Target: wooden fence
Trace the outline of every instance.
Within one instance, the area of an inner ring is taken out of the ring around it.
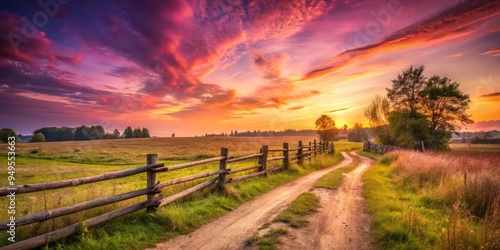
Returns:
[[[375,144],[368,141],[363,144],[363,151],[375,153],[383,154],[387,152],[395,151],[396,150],[400,150],[400,148],[395,146],[389,145],[379,144]]]
[[[147,178],[146,188],[134,191],[87,201],[69,206],[49,210],[15,219],[16,227],[45,221],[62,216],[110,204],[145,195],[147,197],[145,201],[96,216],[60,229],[5,246],[0,249],[10,249],[15,250],[36,248],[76,233],[85,228],[93,226],[145,208],[149,212],[155,211],[159,208],[212,185],[223,188],[225,184],[259,176],[266,176],[275,172],[288,169],[292,162],[302,163],[318,154],[327,153],[333,154],[335,152],[333,142],[314,142],[304,145],[300,140],[296,148],[290,148],[288,143],[283,143],[283,148],[277,149],[269,149],[267,145],[262,146],[259,153],[236,158],[229,156],[228,148],[222,148],[220,156],[191,162],[168,166],[162,163],[158,163],[158,154],[148,154],[146,166],[75,179],[44,183],[19,185],[12,187],[0,187],[0,196],[6,196],[15,188],[16,195],[26,193],[71,187],[130,176],[146,172]],[[219,161],[219,169],[203,173],[183,177],[163,182],[159,182],[156,176],[160,173],[174,171],[204,164]],[[165,187],[212,176],[214,177],[168,197],[163,197],[160,190]],[[243,161],[250,159],[258,159],[258,164],[231,170],[228,165],[235,162]],[[2,221],[0,225],[0,231],[4,231],[10,228],[9,221]],[[267,163],[273,161],[281,161],[281,166],[269,168]],[[270,152],[282,152],[282,156],[268,157]],[[246,174],[232,177],[235,173]]]

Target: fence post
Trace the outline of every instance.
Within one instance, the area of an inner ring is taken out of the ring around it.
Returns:
[[[300,165],[303,161],[303,144],[301,140],[299,140],[298,145],[298,162]]]
[[[258,170],[260,171],[258,172],[265,171],[266,173],[265,175],[267,176],[267,162],[268,151],[268,147],[267,145],[263,145],[260,151],[261,154],[262,152],[262,156],[259,159],[259,164],[261,165]]]
[[[219,169],[225,171],[227,168],[228,153],[228,149],[226,148],[221,148],[221,156],[225,157],[224,159],[220,160]],[[228,172],[226,172],[219,174],[218,185],[218,186],[220,190],[224,190],[224,186],[227,173]]]
[[[315,157],[317,154],[317,143],[315,138],[313,144],[314,153]]]
[[[331,152],[329,153],[334,154],[335,154],[334,144],[333,141],[330,143],[331,147]]]
[[[150,191],[147,195],[147,200],[151,200],[155,198],[156,194],[153,190],[154,187],[157,181],[157,177],[155,172],[151,169],[147,171],[147,186],[150,190]],[[157,164],[158,162],[158,154],[147,154],[147,165]],[[147,212],[153,212],[157,210],[157,206],[151,206],[146,208]]]
[[[287,170],[289,167],[289,147],[288,143],[283,143],[283,157],[284,155],[283,164],[284,170]]]
[[[309,158],[309,162],[310,162],[312,158],[312,153],[311,155],[312,151],[311,153],[312,148],[312,144],[310,141],[308,144],[309,148],[308,152],[309,152],[308,156]]]

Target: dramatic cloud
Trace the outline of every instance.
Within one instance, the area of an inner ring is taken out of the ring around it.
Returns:
[[[62,54],[60,50],[55,49],[54,42],[46,37],[46,33],[38,30],[35,26],[29,26],[25,24],[31,22],[24,17],[5,11],[0,11],[0,34],[2,34],[2,38],[0,40],[0,67],[7,65],[9,61],[25,63],[32,66],[37,65],[40,60],[47,62],[54,63],[58,61],[68,64],[77,65],[82,61],[84,55],[78,54],[74,55]]]
[[[491,79],[497,79],[498,39],[500,2],[483,0],[459,1],[458,5],[444,1],[400,1],[401,13],[386,17],[382,15],[394,1],[344,1],[322,0],[289,1],[275,0],[234,0],[105,1],[90,0],[86,1],[70,1],[59,9],[57,14],[35,29],[28,27],[36,13],[44,11],[36,1],[7,1],[0,5],[0,96],[2,106],[6,111],[0,114],[2,126],[22,127],[21,133],[30,133],[41,125],[76,125],[98,123],[102,120],[140,125],[153,124],[159,129],[152,134],[169,135],[163,130],[182,129],[189,132],[176,134],[185,135],[235,127],[236,122],[246,129],[267,129],[259,126],[272,126],[273,119],[295,121],[290,127],[309,128],[317,115],[328,109],[341,124],[364,120],[357,107],[365,105],[376,91],[382,92],[385,85],[403,67],[415,63],[425,64],[430,71],[457,79],[468,93],[474,90],[478,76],[491,75]],[[491,111],[499,96],[492,93],[475,99],[476,120],[497,120],[498,111]],[[364,43],[349,44],[361,28],[372,32]],[[494,86],[486,91],[476,88],[476,93],[496,92]],[[380,30],[367,29],[376,21],[380,24]],[[341,68],[341,74],[323,77]],[[486,84],[491,87],[497,82],[492,80]],[[316,80],[306,82],[300,78]]]
[[[417,44],[420,46],[429,45],[451,39],[453,39],[472,32],[470,26],[476,23],[494,16],[500,13],[500,2],[496,1],[479,0],[477,1],[470,1],[462,2],[455,7],[442,12],[432,18],[415,25],[404,28],[390,35],[378,43],[371,44],[366,46],[345,51],[339,54],[326,62],[334,62],[327,66],[318,68],[310,71],[303,76],[304,80],[317,78],[334,72],[356,61],[364,58],[377,52],[381,52],[401,48],[413,46]]]

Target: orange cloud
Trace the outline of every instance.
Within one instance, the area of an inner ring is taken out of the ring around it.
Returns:
[[[500,13],[500,2],[496,1],[472,1],[462,3],[435,16],[435,17],[421,23],[404,28],[394,33],[387,37],[381,42],[345,51],[326,61],[323,65],[328,64],[310,71],[303,76],[302,80],[306,80],[321,77],[334,72],[353,63],[376,53],[416,47],[426,47],[438,43],[454,39],[463,36],[468,35],[474,32],[470,27],[471,25],[494,16]]]
[[[487,51],[483,53],[482,54],[482,55],[493,54],[495,54],[492,56],[496,56],[500,55],[496,53],[500,53],[500,48],[495,48],[497,49],[492,49]]]

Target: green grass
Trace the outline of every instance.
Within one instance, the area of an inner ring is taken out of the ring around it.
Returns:
[[[268,144],[272,148],[280,148],[283,141],[288,141],[292,146],[300,137],[278,137],[276,138],[198,138],[161,138],[75,142],[29,143],[16,145],[16,152],[20,153],[16,158],[16,179],[18,184],[49,182],[95,175],[144,165],[146,153],[159,153],[160,162],[170,165],[215,156],[219,154],[217,147],[228,146],[230,155],[239,156],[258,152],[260,145]],[[89,229],[86,233],[55,242],[49,245],[60,249],[142,249],[172,237],[192,231],[202,225],[234,209],[245,202],[276,187],[319,169],[333,165],[343,160],[341,153],[336,153],[333,157],[321,155],[311,161],[306,161],[302,167],[292,163],[290,170],[271,175],[267,178],[253,178],[227,185],[224,194],[210,189],[161,208],[157,213],[148,214],[141,211]],[[140,174],[124,178],[58,190],[16,195],[18,217],[51,209],[70,205],[85,201],[144,188],[146,184],[146,174]],[[79,222],[94,216],[143,201],[144,196],[65,216],[37,224],[18,227],[17,241]],[[184,176],[218,169],[218,162],[190,168],[158,174],[158,180],[162,182]],[[163,196],[165,197],[205,180],[205,178],[163,189]],[[335,142],[336,152],[361,148],[361,143]],[[256,159],[230,165],[231,170],[256,164]],[[0,172],[0,178],[6,180],[6,172]],[[0,220],[6,220],[7,213],[1,213]],[[0,241],[0,246],[7,245],[6,241],[3,237]],[[6,158],[2,157],[0,163],[6,165]],[[0,197],[1,204],[5,204],[5,197]],[[279,161],[271,163],[268,167],[272,167]],[[1,147],[0,153],[4,154],[5,149]],[[35,149],[40,152],[32,154]]]
[[[317,188],[325,188],[335,190],[341,185],[343,179],[344,173],[347,173],[351,171],[356,168],[359,163],[359,159],[355,156],[352,156],[353,160],[353,162],[347,166],[337,169],[335,169],[331,171],[322,177],[315,183],[314,187]]]
[[[243,203],[276,187],[319,169],[338,163],[343,158],[335,155],[335,157],[320,155],[314,160],[301,166],[292,163],[290,170],[271,175],[267,178],[259,177],[245,180],[227,185],[224,194],[212,191],[207,191],[194,197],[162,207],[157,213],[148,214],[142,211],[120,219],[115,220],[95,228],[91,228],[87,234],[72,237],[50,244],[60,249],[140,249],[153,246],[157,243],[179,235],[188,233],[208,222],[217,218],[233,210]]]
[[[467,198],[474,189],[475,185],[490,190],[485,194],[498,192],[494,184],[484,181],[488,179],[476,179],[463,193],[463,180],[458,172],[451,170],[457,164],[462,165],[472,159],[467,157],[455,159],[453,164],[452,159],[457,156],[454,152],[430,155],[408,152],[394,153],[383,156],[378,156],[378,163],[367,171],[363,177],[364,183],[363,194],[367,202],[369,212],[373,218],[372,233],[382,249],[498,249],[499,245],[500,226],[498,216],[498,210],[493,210],[491,215],[481,219],[480,215],[471,216],[475,211],[468,206]],[[485,197],[482,191],[480,194],[473,194],[475,198],[473,204],[479,203],[478,198]],[[465,164],[471,171],[482,166]],[[487,159],[479,158],[486,165]],[[494,167],[492,171],[498,171]]]
[[[246,245],[250,246],[251,245],[255,245],[255,244],[259,246],[259,250],[273,250],[277,249],[276,246],[277,245],[281,243],[280,239],[280,236],[287,235],[288,233],[287,229],[282,228],[278,228],[276,229],[272,229],[268,231],[265,235],[261,236],[254,235],[246,241]]]
[[[307,220],[304,219],[305,216],[316,210],[318,206],[319,202],[319,198],[315,195],[311,193],[303,193],[295,200],[283,211],[272,221],[275,222],[281,222],[289,224],[292,227],[297,228],[305,226],[307,224]]]

